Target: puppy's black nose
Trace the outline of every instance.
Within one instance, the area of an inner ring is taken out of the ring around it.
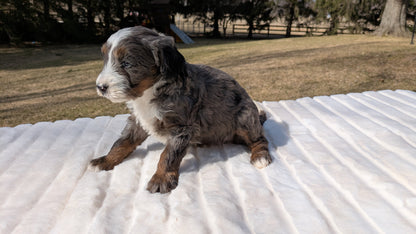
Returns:
[[[99,91],[104,94],[107,90],[108,89],[108,85],[100,85],[102,84],[96,86]]]

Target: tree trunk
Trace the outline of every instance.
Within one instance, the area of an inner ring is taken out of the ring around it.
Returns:
[[[295,7],[296,6],[292,5],[289,10],[289,15],[287,19],[288,23],[286,30],[286,34],[285,37],[289,37],[291,36],[291,32],[292,24],[294,19],[295,13]]]
[[[49,0],[43,0],[43,14],[45,21],[49,21],[50,16],[50,12],[49,14],[50,7]]]
[[[248,34],[248,38],[250,39],[254,38],[253,37],[254,22],[253,21],[250,21],[248,22],[249,26],[248,32],[249,30]]]
[[[95,28],[94,15],[94,7],[91,0],[88,0],[87,3],[87,26],[89,31],[91,32],[95,32]]]
[[[70,20],[73,20],[73,1],[71,0],[67,0],[68,12],[68,16]]]
[[[226,17],[224,17],[224,19],[222,21],[223,37],[226,38],[226,32],[228,25],[227,26],[228,22],[226,18]]]
[[[121,22],[122,21],[124,17],[124,0],[116,0],[116,14],[117,18],[119,18]]]
[[[104,27],[105,35],[110,35],[110,31],[111,15],[111,8],[109,1],[104,1]]]
[[[330,26],[328,30],[328,35],[335,35],[337,34],[338,24],[339,26],[338,20],[338,16],[337,16],[333,18],[331,16],[330,25]]]
[[[375,34],[381,36],[387,35],[400,36],[409,36],[410,34],[406,30],[405,26],[406,20],[407,6],[408,0],[387,0],[385,8],[383,13],[381,22],[379,27],[376,29]]]
[[[218,38],[222,37],[221,36],[221,35],[219,31],[219,19],[218,12],[216,9],[214,12],[214,16],[213,31],[213,37]]]

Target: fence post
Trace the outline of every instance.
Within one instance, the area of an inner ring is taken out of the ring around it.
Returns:
[[[234,38],[235,27],[235,24],[233,24],[232,30],[232,34]]]

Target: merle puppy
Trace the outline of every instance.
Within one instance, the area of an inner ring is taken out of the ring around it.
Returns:
[[[246,144],[251,151],[251,163],[258,168],[263,168],[272,162],[268,150],[268,143],[263,134],[262,123],[265,119],[264,113],[260,114],[255,104],[246,92],[234,79],[224,72],[207,66],[188,64],[176,48],[172,37],[165,36],[143,27],[134,27],[120,30],[111,36],[102,47],[104,66],[96,81],[97,90],[98,94],[114,102],[126,102],[131,114],[120,138],[115,142],[107,156],[101,157],[90,161],[90,167],[96,170],[110,170],[124,160],[139,145],[150,135],[154,136],[166,145],[161,155],[156,172],[148,183],[147,189],[152,193],[158,192],[166,193],[177,187],[180,163],[190,145],[211,145],[229,143]]]

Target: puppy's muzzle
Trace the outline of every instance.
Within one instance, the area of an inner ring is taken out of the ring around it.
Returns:
[[[108,85],[103,84],[99,84],[96,86],[98,91],[102,93],[100,94],[105,94],[108,88]]]

